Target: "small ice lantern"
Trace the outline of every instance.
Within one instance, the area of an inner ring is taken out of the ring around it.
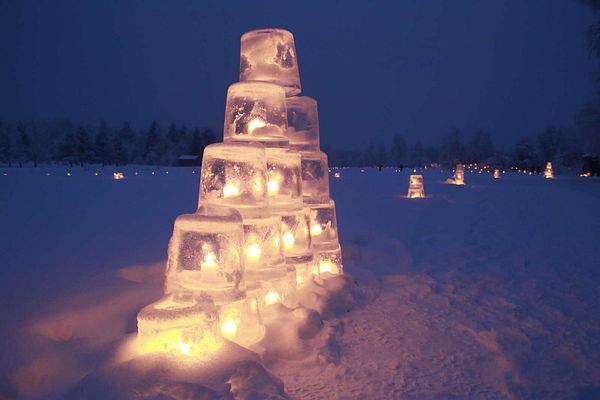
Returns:
[[[210,204],[235,207],[235,208],[256,207],[266,207],[268,203],[266,177],[266,160],[264,147],[260,144],[238,143],[216,143],[208,146],[204,149],[200,185],[199,204]]]
[[[245,267],[247,271],[266,269],[283,263],[284,259],[283,250],[283,244],[281,232],[281,216],[272,215],[270,216],[259,216],[255,218],[243,218]]]
[[[310,205],[310,231],[312,243],[316,244],[337,243],[338,239],[336,213],[334,200],[331,200],[325,203]]]
[[[309,216],[307,208],[303,207],[295,210],[272,210],[275,214],[281,217],[281,224],[284,257],[295,257],[304,253],[310,249],[311,245],[311,237],[309,227]]]
[[[457,164],[456,167],[454,175],[454,183],[457,185],[464,185],[464,166],[461,164]]]
[[[259,311],[261,314],[265,307],[275,304],[280,303],[288,307],[293,308],[297,306],[297,281],[295,268],[292,266],[281,265],[276,268],[271,269],[268,274],[263,274],[264,279],[261,282],[248,292],[248,298],[256,298]]]
[[[317,106],[317,102],[311,98],[304,95],[286,98],[288,126],[288,133],[290,148],[301,152],[312,151],[320,151],[319,127]]]
[[[257,142],[281,144],[288,144],[287,129],[287,116],[285,100],[285,94],[282,87],[271,83],[250,81],[250,82],[235,83],[229,86],[227,96],[224,125],[224,142],[238,141],[247,142]]]
[[[425,197],[423,181],[423,175],[410,175],[409,187],[407,197],[410,198],[423,198]]]
[[[500,179],[501,177],[500,170],[498,169],[494,169],[494,171],[493,178],[496,179]]]
[[[328,201],[329,197],[329,186],[328,163],[327,155],[319,150],[318,152],[302,153],[301,167],[302,183],[302,189],[303,201],[306,203],[322,203]]]
[[[548,161],[544,172],[544,177],[547,179],[552,179],[554,178],[553,169],[552,165],[550,161]]]
[[[240,81],[262,81],[274,83],[283,87],[287,96],[293,96],[299,94],[301,90],[297,58],[293,35],[288,31],[281,29],[259,29],[244,33],[241,38],[240,73]]]
[[[219,310],[220,318],[220,330],[223,337],[243,347],[248,348],[261,340],[264,336],[265,332],[265,328],[258,310],[257,302],[255,298],[248,298],[225,304],[221,306]]]
[[[290,258],[286,258],[286,265],[295,267],[296,273],[296,279],[297,287],[300,288],[305,284],[310,281],[315,277],[319,275],[319,269],[317,264],[317,260],[312,251],[302,256]]]
[[[265,148],[266,155],[267,173],[267,189],[269,200],[269,205],[273,207],[291,207],[296,208],[302,206],[301,178],[300,174],[301,158],[299,153],[282,148]]]
[[[219,329],[219,314],[213,302],[197,302],[188,298],[172,295],[168,295],[163,298],[143,308],[137,315],[138,337],[138,342],[142,353],[165,352],[171,352],[185,356],[196,356],[209,353],[219,348],[222,341]]]
[[[233,301],[245,297],[245,290],[243,278],[243,230],[242,219],[239,213],[234,209],[221,207],[201,206],[196,214],[186,214],[178,216],[175,222],[173,235],[169,243],[168,260],[165,287],[167,293],[186,293],[199,298],[208,297],[215,301]]]
[[[324,245],[314,245],[314,251],[318,268],[319,275],[327,273],[338,275],[343,274],[343,268],[341,248],[338,243],[334,246]]]

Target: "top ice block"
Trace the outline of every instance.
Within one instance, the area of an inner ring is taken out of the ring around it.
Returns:
[[[224,126],[224,142],[260,142],[266,144],[282,144],[287,145],[288,141],[287,134],[287,115],[284,90],[281,86],[271,83],[251,81],[236,83],[229,86],[227,96]]]
[[[310,151],[320,151],[319,126],[318,119],[317,102],[310,97],[304,96],[294,96],[286,99],[288,122],[288,133],[290,148],[301,152]]]
[[[240,71],[240,81],[262,81],[274,83],[284,87],[287,96],[293,96],[299,94],[301,90],[297,58],[293,35],[289,31],[281,29],[259,29],[244,33],[241,38]]]

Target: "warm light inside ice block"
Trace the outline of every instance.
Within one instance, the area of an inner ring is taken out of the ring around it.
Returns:
[[[122,172],[114,172],[113,175],[113,179],[118,180],[124,179],[124,173]]]
[[[257,262],[260,258],[261,254],[261,250],[259,245],[257,244],[251,244],[247,246],[247,258],[249,262]]]
[[[265,296],[265,304],[267,305],[271,305],[277,303],[281,301],[281,297],[276,291],[272,290],[270,290]]]
[[[407,197],[410,198],[425,198],[423,183],[423,179],[422,175],[410,175],[409,186]]]
[[[269,180],[268,183],[268,194],[271,196],[278,194],[279,190],[279,183],[275,180]]]
[[[168,296],[143,308],[138,315],[138,340],[141,353],[170,352],[186,356],[200,356],[214,351],[221,346],[221,338],[218,323],[218,315],[212,304],[201,304],[188,300],[180,300],[173,296]]]
[[[493,174],[494,179],[498,179],[502,176],[500,176],[500,171],[499,169],[495,169],[494,172],[494,176]]]
[[[239,195],[240,191],[239,190],[239,185],[234,183],[229,183],[223,187],[223,196],[226,198],[234,197]]]
[[[457,185],[464,185],[464,166],[461,164],[457,164],[456,167],[454,177],[454,183]]]
[[[311,231],[311,236],[315,237],[321,235],[322,231],[322,229],[320,225],[312,225],[310,229]]]
[[[267,125],[266,124],[262,119],[258,118],[254,118],[250,120],[248,124],[248,133],[251,134],[253,133],[255,129],[264,127]]]
[[[221,327],[221,331],[223,336],[227,338],[234,337],[237,331],[238,322],[234,320],[227,320],[222,322]]]
[[[294,246],[295,240],[293,233],[288,231],[283,234],[283,241],[285,250],[287,251],[291,250]]]

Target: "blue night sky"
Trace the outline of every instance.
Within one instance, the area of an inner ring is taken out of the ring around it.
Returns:
[[[489,130],[498,144],[506,145],[525,135],[535,134],[548,125],[571,125],[579,108],[595,94],[591,76],[597,65],[586,47],[584,32],[593,18],[592,11],[573,0],[403,0],[385,2],[317,1],[238,2],[234,1],[0,1],[0,119],[68,117],[76,121],[93,122],[103,118],[114,125],[128,119],[136,128],[146,128],[154,118],[164,126],[172,120],[181,124],[207,126],[221,133],[227,86],[239,79],[239,35],[254,28],[277,27],[289,29],[295,36],[304,95],[313,96],[319,103],[322,143],[345,149],[357,149],[370,141],[388,142],[396,132],[412,141],[419,137],[425,143],[435,143],[452,128],[459,128],[467,138],[480,127]]]

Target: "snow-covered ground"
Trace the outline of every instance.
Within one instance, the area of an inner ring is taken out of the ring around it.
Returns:
[[[469,398],[600,399],[600,179],[560,176],[552,182],[541,177],[507,173],[498,181],[489,174],[466,173],[466,187],[443,184],[451,171],[424,170],[426,199],[405,199],[409,172],[344,169],[339,179],[331,177],[332,196],[336,201],[346,271],[353,279],[328,281],[322,285],[343,286],[320,322],[317,314],[281,312],[285,325],[298,330],[300,339],[294,341],[276,325],[268,327],[268,342],[261,356],[228,345],[202,367],[173,373],[167,364],[149,361],[114,363],[115,351],[123,348],[136,330],[135,314],[141,307],[160,297],[167,244],[176,215],[196,210],[199,168],[126,167],[124,181],[112,180],[113,167],[74,169],[68,177],[66,168],[0,169],[0,398],[216,398],[229,391],[233,398],[352,399],[450,399]]]

